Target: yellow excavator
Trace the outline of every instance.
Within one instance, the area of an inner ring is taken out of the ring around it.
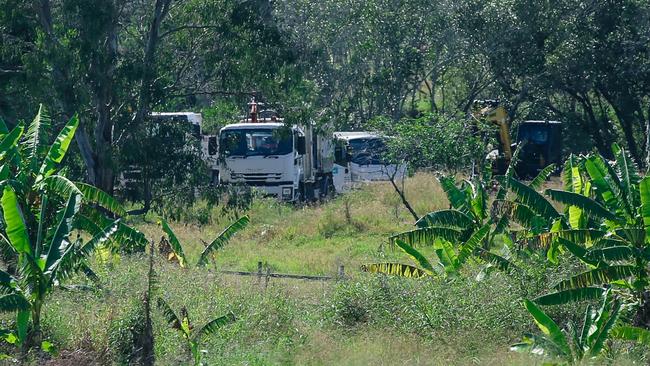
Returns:
[[[499,148],[489,153],[487,158],[492,161],[493,174],[500,175],[504,174],[512,159],[513,149],[522,144],[518,161],[515,167],[515,171],[520,178],[533,177],[550,164],[559,164],[561,160],[561,123],[557,121],[527,120],[520,123],[518,127],[516,143],[513,143],[510,133],[510,118],[506,109],[500,104],[499,100],[475,100],[472,105],[472,117],[479,122],[488,122],[498,127],[498,136]]]

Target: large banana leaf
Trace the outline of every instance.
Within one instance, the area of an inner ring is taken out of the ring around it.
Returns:
[[[605,291],[602,287],[585,287],[581,288],[577,288],[560,291],[538,297],[533,301],[540,305],[559,305],[577,301],[594,300],[601,298]]]
[[[650,331],[642,328],[631,326],[619,326],[612,329],[611,334],[613,338],[641,343],[646,345],[650,345]]]
[[[54,142],[51,146],[42,164],[39,172],[40,180],[49,176],[56,171],[56,167],[60,164],[64,157],[73,138],[79,123],[77,116],[75,115],[69,120],[60,132]]]
[[[60,259],[64,252],[70,245],[68,237],[73,227],[73,217],[79,210],[81,202],[81,196],[77,195],[71,195],[68,200],[65,208],[62,213],[61,218],[57,226],[57,228],[50,243],[49,248],[44,265],[41,270],[49,269],[54,263]]]
[[[178,239],[173,231],[169,226],[165,220],[161,220],[160,223],[164,232],[165,232],[168,237],[170,244],[171,248],[178,259],[180,267],[185,267],[187,262],[186,258],[184,254],[183,249]]]
[[[473,221],[471,217],[461,211],[454,209],[450,209],[448,210],[442,210],[429,213],[422,217],[416,222],[416,226],[420,228],[431,227],[451,227],[463,230],[472,225]]]
[[[195,339],[205,335],[209,335],[215,333],[219,329],[224,326],[228,324],[233,323],[236,319],[233,313],[229,313],[229,314],[219,317],[205,324],[199,331],[195,333]]]
[[[118,216],[126,216],[126,210],[112,197],[108,194],[98,188],[88,184],[77,182],[76,185],[83,194],[86,202],[96,204],[108,210]]]
[[[572,153],[565,162],[562,175],[563,175],[564,190],[569,192],[580,193],[583,191],[582,182],[582,177],[580,171],[580,167],[577,159]]]
[[[476,186],[469,182],[470,181],[466,181],[472,192],[470,200],[471,210],[480,223],[487,217],[488,213],[488,208],[487,201],[488,195],[480,183]]]
[[[543,183],[547,181],[553,172],[556,168],[555,164],[550,164],[541,170],[535,178],[529,183],[529,187],[535,190],[539,190],[543,184]]]
[[[646,176],[640,183],[639,186],[641,206],[640,212],[642,217],[643,223],[644,228],[646,233],[646,238],[650,238],[650,176]]]
[[[598,268],[581,273],[559,283],[555,287],[558,291],[576,288],[586,287],[614,282],[614,281],[626,279],[634,275],[635,271],[635,267],[630,265],[617,265],[599,268]]]
[[[389,263],[379,263],[365,264],[361,266],[361,270],[365,272],[386,274],[387,275],[394,275],[402,277],[413,278],[418,278],[423,277],[428,275],[425,271],[413,266],[405,264],[387,262]]]
[[[584,165],[591,179],[592,184],[596,187],[596,192],[602,199],[606,208],[610,211],[629,217],[633,216],[630,208],[627,204],[627,201],[623,199],[620,189],[616,183],[618,179],[615,174],[611,174],[611,167],[599,156],[591,156],[585,160]]]
[[[29,126],[25,135],[24,147],[27,153],[26,156],[27,163],[32,171],[36,174],[35,170],[39,167],[37,165],[44,156],[47,151],[47,145],[49,141],[51,123],[49,115],[45,107],[41,104],[38,112],[31,124]]]
[[[639,193],[636,188],[641,180],[638,174],[638,167],[632,159],[625,149],[620,148],[618,144],[614,143],[612,146],[612,152],[613,152],[617,163],[616,168],[621,184],[621,189],[625,195],[629,206],[634,207],[639,207]]]
[[[592,248],[587,252],[586,257],[594,261],[605,261],[603,262],[618,261],[629,260],[633,258],[634,252],[631,246],[627,245],[615,245],[617,246],[602,247],[598,247]]]
[[[532,302],[530,300],[524,299],[524,305],[533,318],[538,327],[559,349],[564,355],[571,355],[571,350],[563,332],[557,324],[547,315]]]
[[[426,258],[426,257],[419,252],[408,244],[401,240],[397,239],[395,243],[403,251],[407,254],[420,265],[422,269],[430,275],[433,275],[434,270],[430,262]]]
[[[562,238],[558,238],[558,242],[562,245],[571,253],[576,257],[585,263],[594,266],[598,266],[599,262],[588,256],[588,252],[587,249],[575,243],[568,240]]]
[[[3,137],[0,141],[0,162],[1,162],[8,157],[10,153],[14,150],[18,143],[18,142],[22,135],[25,127],[21,124],[19,124],[9,133]]]
[[[23,217],[22,211],[18,203],[16,195],[11,187],[7,185],[3,190],[3,194],[1,200],[5,229],[7,236],[12,247],[20,254],[24,253],[31,254],[32,251],[26,226]]]
[[[238,232],[244,229],[248,225],[250,221],[249,217],[245,215],[240,218],[231,224],[218,235],[202,252],[198,262],[198,266],[205,265],[207,262],[210,254],[225,246],[232,237]]]
[[[109,249],[114,253],[121,252],[138,252],[143,250],[149,243],[147,239],[143,233],[119,221],[118,227],[111,237],[111,245]],[[104,227],[108,226],[112,221],[102,216],[95,210],[85,207],[76,215],[74,224],[75,228],[85,231],[94,236],[100,233]]]
[[[83,194],[76,184],[64,176],[56,174],[48,177],[42,180],[41,185],[46,188],[46,190],[62,197],[68,197],[72,194],[76,194],[83,195]]]
[[[519,201],[530,208],[534,212],[539,215],[548,220],[552,220],[560,216],[556,209],[543,196],[533,189],[520,182],[513,178],[509,178],[509,187],[512,192],[515,193]]]
[[[507,200],[495,200],[492,205],[491,214],[493,220],[495,221],[505,216],[511,220],[534,232],[534,233],[549,225],[546,220],[534,212],[527,206],[521,203]]]
[[[468,213],[470,209],[469,205],[467,203],[467,198],[464,192],[459,189],[458,188],[455,183],[455,179],[452,177],[442,177],[439,181],[452,207],[465,213]]]
[[[425,228],[420,228],[400,233],[390,237],[389,240],[393,245],[397,239],[401,240],[412,246],[421,245],[433,245],[436,239],[441,239],[453,242],[457,242],[461,236],[461,232],[460,230],[448,227],[427,227]]]
[[[615,299],[612,303],[608,313],[608,317],[604,323],[598,327],[595,337],[592,344],[590,348],[590,354],[594,357],[601,353],[603,349],[605,342],[609,337],[611,331],[617,322],[622,305],[621,301],[619,299]],[[605,314],[601,314],[602,317]]]
[[[436,247],[435,251],[446,273],[453,273],[457,271],[459,267],[458,257],[451,243],[443,240],[436,241]]]
[[[581,209],[585,212],[596,218],[604,219],[616,222],[624,222],[625,220],[618,217],[614,214],[610,212],[604,207],[596,201],[581,194],[559,190],[551,189],[546,189],[545,194],[555,201],[571,206],[575,206]]]
[[[554,232],[548,232],[537,235],[528,241],[529,246],[537,248],[547,248],[560,237],[569,241],[589,247],[607,234],[607,232],[598,230],[588,229],[581,229],[577,230],[562,230]]]
[[[9,312],[20,311],[20,310],[24,311],[30,309],[30,304],[24,296],[20,294],[15,293],[13,294],[0,295],[0,312]]]
[[[466,242],[462,244],[459,250],[458,261],[460,263],[464,263],[466,259],[470,257],[488,235],[490,230],[490,224],[486,224],[472,234],[470,238]]]

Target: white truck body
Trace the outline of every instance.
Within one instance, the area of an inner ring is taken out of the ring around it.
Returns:
[[[188,138],[195,138],[200,139],[201,151],[201,156],[213,174],[213,180],[216,180],[213,173],[218,170],[217,161],[217,146],[218,136],[204,135],[202,129],[203,119],[201,113],[189,112],[151,112],[149,118],[154,122],[161,123],[170,122],[190,125],[190,132]],[[129,184],[137,184],[141,179],[141,168],[137,166],[129,166],[121,172],[117,179],[117,189],[126,189]]]
[[[312,200],[326,196],[333,192],[332,178],[333,158],[333,148],[332,139],[316,133],[313,125],[297,126],[288,126],[280,119],[270,118],[251,121],[247,119],[242,122],[228,125],[222,128],[219,133],[218,175],[220,184],[233,184],[242,183],[284,201]]]
[[[382,154],[385,149],[384,137],[371,132],[334,132],[334,137],[337,145],[337,149],[342,149],[346,151],[347,159],[337,158],[343,154],[337,154],[336,169],[344,172],[344,174],[335,175],[334,180],[338,190],[347,191],[356,184],[365,182],[378,181],[388,181],[392,175],[397,180],[402,179],[406,173],[406,164],[387,164],[382,157]]]

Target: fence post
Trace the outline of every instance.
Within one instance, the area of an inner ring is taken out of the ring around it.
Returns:
[[[345,277],[344,266],[345,265],[339,265],[338,270],[338,271],[337,275],[338,279],[343,279]]]
[[[264,289],[266,290],[268,286],[269,281],[271,272],[271,270],[270,266],[267,265],[267,269],[266,273]]]
[[[258,286],[261,286],[261,280],[263,273],[263,263],[260,261],[258,261],[257,269],[258,267],[257,274],[257,282]]]

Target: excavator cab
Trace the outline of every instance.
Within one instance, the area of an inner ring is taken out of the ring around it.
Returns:
[[[522,179],[534,177],[547,166],[553,163],[558,164],[561,158],[561,123],[557,121],[542,121],[530,120],[522,122],[519,126],[516,140],[512,141],[510,134],[510,116],[499,100],[474,100],[472,107],[472,117],[477,121],[484,121],[495,125],[498,129],[497,139],[500,147],[489,154],[487,158],[492,161],[492,170],[494,174],[504,174],[512,158],[512,154],[516,147],[521,145],[518,162],[515,168],[517,175]]]
[[[561,162],[561,132],[562,124],[558,121],[549,121],[529,120],[521,123],[518,128],[517,137],[517,144],[523,144],[520,151],[519,160],[516,169],[518,175],[523,178],[536,176],[542,169],[551,164],[557,164]]]

